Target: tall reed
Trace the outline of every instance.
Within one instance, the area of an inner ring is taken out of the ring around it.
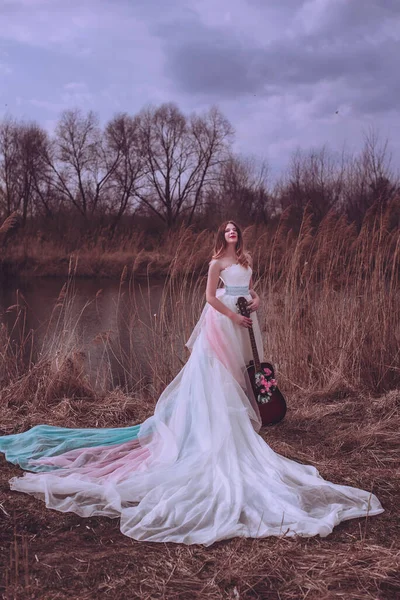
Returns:
[[[341,217],[330,211],[316,229],[310,211],[305,209],[299,233],[295,235],[288,225],[286,212],[274,230],[253,226],[244,232],[254,260],[254,284],[262,300],[259,317],[264,336],[265,356],[276,365],[281,387],[287,392],[324,390],[342,393],[349,390],[385,391],[399,386],[400,308],[399,296],[400,242],[397,229],[389,226],[391,206],[382,214],[368,214],[359,233]],[[158,300],[158,308],[154,309],[151,267],[146,280],[137,281],[135,264],[122,270],[112,329],[102,331],[91,341],[82,336],[81,318],[85,311],[96,311],[101,292],[77,311],[75,302],[78,261],[71,259],[68,278],[55,305],[40,349],[33,353],[32,333],[25,331],[21,296],[10,310],[18,311],[13,331],[1,328],[0,374],[3,384],[1,395],[16,403],[28,400],[46,404],[66,397],[105,398],[116,386],[126,393],[155,399],[185,363],[189,352],[183,347],[205,303],[205,275],[212,248],[212,235],[206,231],[196,235],[191,229],[182,229],[167,240],[167,253],[173,255]],[[20,335],[15,342],[15,329],[20,327]]]

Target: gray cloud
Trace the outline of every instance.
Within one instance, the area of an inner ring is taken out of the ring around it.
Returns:
[[[296,146],[328,143],[340,148],[347,138],[359,147],[362,142],[362,132],[372,124],[381,130],[383,136],[393,135],[394,155],[400,156],[400,79],[397,74],[397,58],[400,53],[400,0],[218,0],[173,0],[168,3],[161,0],[49,0],[0,0],[0,116],[11,110],[15,116],[53,124],[61,110],[73,106],[96,110],[104,123],[117,111],[136,112],[148,103],[175,102],[186,112],[203,110],[216,102],[237,130],[236,150],[267,156],[278,170]]]
[[[292,15],[298,12],[303,6],[307,0],[281,0],[275,4],[271,3],[265,2],[265,0],[246,0],[246,4],[257,9],[261,11],[267,12],[271,10],[288,13],[288,10]]]
[[[203,93],[225,97],[254,92],[260,88],[257,69],[253,69],[257,63],[258,54],[256,49],[241,46],[238,39],[225,33],[212,30],[203,31],[201,36],[198,26],[191,40],[185,40],[180,43],[175,41],[169,44],[169,49],[167,53],[167,68],[182,91],[193,93]]]
[[[303,97],[305,87],[330,82],[334,105],[351,102],[352,110],[375,112],[398,109],[399,93],[397,63],[400,52],[400,40],[390,33],[390,26],[396,31],[394,17],[400,17],[400,4],[390,0],[385,0],[380,4],[372,0],[330,1],[325,11],[317,11],[318,5],[314,3],[316,12],[313,16],[311,3],[302,5],[307,10],[302,19],[307,17],[315,24],[306,32],[300,30],[298,34],[270,40],[252,39],[248,33],[247,38],[224,26],[208,27],[198,18],[185,19],[158,33],[163,39],[166,53],[168,73],[179,90],[187,94],[198,94],[217,99],[222,99],[253,95],[272,96],[289,92]]]
[[[321,19],[319,29],[320,34],[327,35],[331,38],[338,35],[341,39],[346,38],[353,39],[355,35],[372,34],[378,30],[385,21],[398,17],[400,14],[400,3],[395,0],[335,0],[325,3],[324,9],[321,13]]]

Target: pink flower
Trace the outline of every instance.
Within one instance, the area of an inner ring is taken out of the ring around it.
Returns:
[[[267,391],[263,388],[261,388],[260,391],[261,393],[265,393]]]
[[[271,374],[273,372],[268,368],[264,368],[264,372],[265,372],[267,376]]]
[[[277,380],[276,379],[272,379],[271,382],[272,385],[276,385],[277,384]]]

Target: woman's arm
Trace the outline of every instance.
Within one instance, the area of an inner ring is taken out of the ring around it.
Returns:
[[[260,299],[257,293],[254,291],[253,286],[253,281],[251,277],[250,281],[249,288],[249,294],[251,295],[252,299],[253,300],[248,303],[248,307],[251,312],[257,310],[259,306],[260,302]]]
[[[246,327],[253,325],[251,319],[234,312],[216,297],[216,293],[218,281],[221,270],[219,263],[216,261],[212,261],[209,268],[206,291],[206,301],[216,310],[230,319],[237,324]]]
[[[252,299],[253,300],[248,303],[248,307],[250,311],[251,312],[256,311],[258,308],[260,303],[260,299],[257,293],[254,291],[253,286],[253,277],[251,277],[249,285],[249,294],[251,295]],[[247,255],[249,261],[249,265],[252,269],[253,265],[252,259],[249,253]]]

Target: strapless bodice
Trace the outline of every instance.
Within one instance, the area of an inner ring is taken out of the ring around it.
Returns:
[[[223,282],[226,287],[248,287],[251,279],[252,271],[251,267],[245,267],[239,264],[234,263],[222,270],[220,274],[220,278]]]

